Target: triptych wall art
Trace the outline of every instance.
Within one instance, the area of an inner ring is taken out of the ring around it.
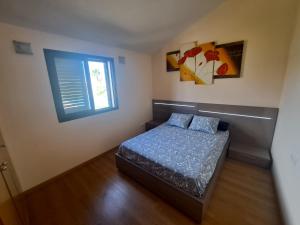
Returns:
[[[223,78],[235,78],[240,77],[242,60],[244,44],[244,41],[239,41],[225,44],[217,45],[213,42],[211,42],[200,44],[197,42],[193,42],[185,44],[181,46],[180,50],[175,51],[167,53],[167,72],[176,71],[180,71],[180,81],[194,81],[196,84],[201,85],[212,84],[214,79]]]

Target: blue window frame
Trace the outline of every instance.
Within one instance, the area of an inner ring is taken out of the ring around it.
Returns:
[[[117,93],[116,88],[114,62],[114,58],[74,53],[47,49],[44,49],[44,53],[45,57],[54,101],[59,122],[67,121],[89,116],[96,114],[118,109]]]

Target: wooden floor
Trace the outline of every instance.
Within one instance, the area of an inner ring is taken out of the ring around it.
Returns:
[[[119,173],[115,167],[114,152],[110,151],[84,166],[79,168],[30,194],[26,197],[31,225],[154,225],[189,225],[195,223],[187,217],[126,176]],[[272,182],[270,171],[262,169],[232,160],[227,160],[218,181],[206,214],[202,223],[204,225],[282,225]]]

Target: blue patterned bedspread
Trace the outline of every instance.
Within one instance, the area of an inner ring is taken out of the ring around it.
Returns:
[[[133,162],[153,174],[182,190],[196,197],[201,197],[214,172],[216,165],[229,136],[229,132],[218,131],[216,134],[210,134],[198,131],[193,131],[163,124],[151,130],[126,141],[121,144],[118,153],[122,156]]]

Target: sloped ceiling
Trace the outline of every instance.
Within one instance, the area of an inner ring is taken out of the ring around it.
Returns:
[[[80,39],[119,47],[144,52],[151,53],[156,51],[179,32],[183,30],[186,26],[205,14],[212,9],[218,6],[224,0],[0,0],[0,21],[17,25],[54,33],[60,34]]]

